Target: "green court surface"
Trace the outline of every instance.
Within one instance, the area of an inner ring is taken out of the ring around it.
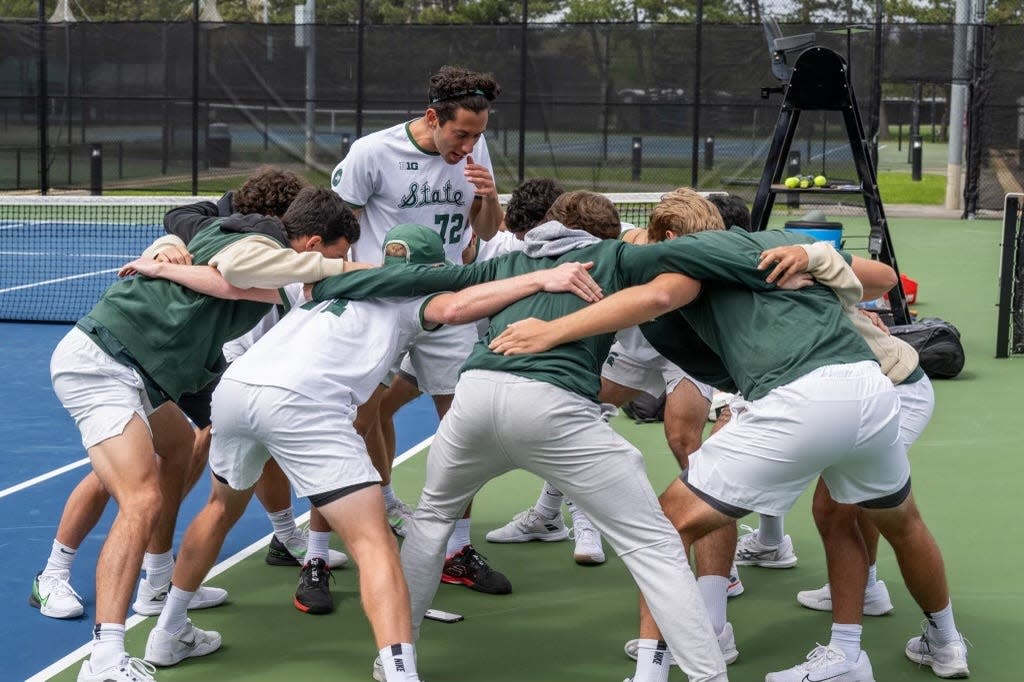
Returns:
[[[925,518],[944,551],[958,625],[974,645],[970,651],[972,679],[988,682],[1019,680],[1024,675],[1016,649],[1024,634],[1024,589],[1018,577],[1024,558],[1018,525],[1021,483],[1024,477],[1020,443],[1024,364],[1020,359],[994,360],[1000,222],[894,219],[892,230],[901,269],[920,283],[918,314],[945,318],[959,327],[967,353],[967,367],[958,379],[935,382],[937,409],[930,425],[912,451],[914,492]],[[434,607],[466,615],[460,624],[425,623],[418,653],[419,672],[427,682],[466,680],[501,682],[588,680],[617,682],[632,673],[633,665],[623,654],[622,644],[635,635],[637,592],[617,557],[598,567],[579,567],[572,562],[571,543],[491,545],[482,536],[536,500],[539,481],[518,471],[489,483],[475,500],[473,532],[477,547],[514,583],[513,595],[485,596],[460,587],[441,586]],[[157,673],[158,680],[369,680],[375,648],[359,604],[355,567],[334,572],[337,611],[329,616],[305,616],[290,604],[298,572],[264,565],[261,551],[210,582],[230,590],[232,600],[222,608],[191,613],[197,626],[222,632],[223,650]],[[730,669],[730,679],[744,682],[764,679],[765,673],[797,664],[816,643],[828,641],[830,615],[801,608],[793,598],[798,590],[816,588],[826,581],[822,551],[810,517],[808,492],[786,520],[800,563],[789,570],[747,568],[740,573],[747,591],[728,605],[741,657]],[[930,670],[909,662],[902,651],[907,639],[919,632],[922,616],[903,587],[891,550],[882,544],[878,575],[888,583],[896,608],[890,616],[865,619],[864,643],[879,682],[935,679]],[[613,424],[645,453],[654,487],[660,491],[678,474],[659,425],[636,425],[621,416]],[[422,478],[425,458],[421,453],[396,470],[396,486],[403,499],[414,501]],[[141,656],[152,618],[128,632],[128,651]],[[74,680],[77,663],[55,679]]]

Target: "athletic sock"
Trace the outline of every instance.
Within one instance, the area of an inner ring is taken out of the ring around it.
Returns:
[[[77,553],[77,549],[73,549],[59,542],[55,539],[52,545],[51,552],[43,572],[46,573],[55,573],[59,571],[70,571],[74,560]]]
[[[273,527],[273,532],[279,541],[284,542],[294,534],[296,530],[293,507],[290,506],[282,510],[275,512],[267,512],[267,515]]]
[[[326,562],[328,559],[328,551],[330,535],[330,531],[315,531],[310,529],[308,533],[307,546],[307,550],[305,560],[308,562],[316,558],[320,558]]]
[[[391,484],[382,484],[381,489],[384,499],[386,508],[390,507],[396,504],[398,500],[397,496],[395,494]]]
[[[103,623],[97,623],[94,627],[89,666],[94,673],[119,664],[125,652],[125,624]]]
[[[649,639],[639,639],[638,644],[636,672],[632,678],[633,682],[668,682],[670,669],[673,660],[672,655],[664,641]]]
[[[777,547],[782,543],[784,535],[784,516],[774,516],[760,515],[760,523],[757,531],[758,541],[763,545],[770,547]]]
[[[962,638],[955,625],[953,611],[951,601],[945,608],[939,611],[930,613],[925,611],[924,613],[929,625],[927,632],[927,636],[928,640],[934,642],[940,646],[943,646],[953,641],[958,641]]]
[[[715,634],[720,636],[727,622],[727,591],[729,583],[728,577],[714,575],[698,576],[697,584],[700,591]]]
[[[833,623],[831,629],[831,638],[829,646],[842,650],[848,662],[854,662],[858,659],[861,648],[862,625],[858,624],[843,624]]]
[[[544,518],[551,519],[560,513],[563,500],[563,493],[549,483],[545,482],[534,508],[539,515]]]
[[[146,572],[146,580],[151,587],[159,588],[169,584],[173,573],[174,565],[174,559],[172,551],[168,550],[167,552],[157,554],[153,554],[146,552],[143,559],[143,567]]]
[[[380,660],[384,669],[386,682],[409,682],[419,680],[417,670],[414,646],[408,642],[386,646],[379,651]]]
[[[877,567],[876,563],[869,566],[866,586],[866,590],[874,586],[877,582]]]
[[[446,557],[450,557],[459,552],[466,546],[471,544],[470,529],[471,519],[467,518],[462,518],[457,521],[453,532],[449,539],[446,551]]]
[[[196,592],[185,591],[172,584],[167,596],[165,605],[158,618],[156,627],[173,634],[179,632],[186,622],[188,606]]]

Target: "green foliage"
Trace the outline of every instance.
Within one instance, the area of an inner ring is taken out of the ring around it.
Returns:
[[[879,172],[878,177],[880,194],[884,203],[893,204],[943,205],[945,198],[946,176],[937,174],[924,174],[921,181],[912,181],[910,171],[900,172]]]

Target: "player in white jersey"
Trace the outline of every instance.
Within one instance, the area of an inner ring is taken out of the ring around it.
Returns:
[[[213,398],[214,431],[209,462],[215,478],[211,500],[186,531],[166,606],[147,643],[146,659],[158,665],[173,665],[190,656],[210,654],[220,646],[220,635],[195,629],[187,619],[184,605],[214,562],[225,535],[244,510],[265,462],[272,457],[281,465],[299,495],[309,497],[344,540],[357,562],[375,568],[360,572],[360,588],[382,661],[377,678],[388,682],[417,680],[407,588],[398,561],[397,546],[384,516],[378,476],[353,425],[356,406],[367,399],[395,360],[421,333],[442,324],[467,322],[491,313],[537,291],[570,291],[591,302],[601,295],[583,264],[574,264],[551,276],[541,272],[452,293],[414,299],[336,300],[306,304],[294,309],[227,370]],[[423,226],[405,225],[393,229],[385,246],[398,262],[441,263],[445,259],[439,237]],[[330,574],[323,559],[313,559],[317,571]],[[193,648],[196,640],[204,643],[201,652]]]
[[[332,174],[332,187],[360,216],[363,243],[353,249],[351,256],[355,261],[380,263],[382,236],[395,225],[411,223],[428,226],[440,236],[449,262],[459,263],[473,233],[485,242],[494,236],[503,218],[484,134],[488,121],[490,104],[502,89],[491,75],[446,65],[430,78],[427,108],[421,117],[369,135],[356,141]],[[356,428],[365,436],[371,456],[383,477],[389,519],[396,534],[401,535],[412,510],[394,494],[390,484],[390,469],[395,453],[393,426],[388,416],[422,391],[432,395],[439,418],[449,410],[460,367],[477,339],[474,328],[452,326],[415,343],[405,365],[414,369],[418,386],[398,374],[388,389],[380,388],[361,410]],[[501,594],[511,591],[510,583],[500,572],[492,571],[471,547],[468,509],[466,520],[459,524],[449,544],[449,555],[455,563],[446,575],[451,580],[483,592]]]

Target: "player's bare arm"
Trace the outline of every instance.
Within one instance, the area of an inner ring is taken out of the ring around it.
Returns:
[[[648,321],[665,313],[687,305],[700,293],[701,285],[699,281],[682,274],[664,273],[645,284],[621,290],[598,303],[561,318],[548,322],[530,318],[509,325],[489,346],[492,351],[506,355],[512,355],[542,352],[561,344],[600,334],[609,333]]]
[[[455,293],[444,293],[431,299],[424,312],[429,321],[441,324],[462,324],[493,315],[518,300],[542,291],[553,293],[572,293],[587,302],[596,302],[602,298],[601,288],[588,272],[594,266],[592,262],[582,263],[565,263],[555,268],[533,272],[518,276],[472,286]]]
[[[232,300],[243,300],[274,304],[282,303],[280,291],[273,289],[242,289],[229,284],[215,267],[207,266],[198,266],[177,264],[145,258],[140,258],[125,264],[118,273],[119,278],[135,275],[140,275],[172,281],[201,294],[217,298]]]

